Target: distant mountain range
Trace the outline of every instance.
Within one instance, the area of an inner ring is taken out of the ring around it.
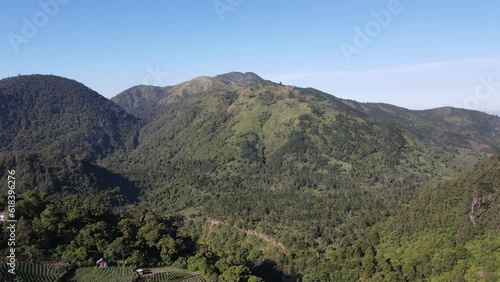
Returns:
[[[400,239],[423,226],[433,232],[437,228],[456,229],[474,227],[463,215],[472,197],[483,197],[490,207],[497,206],[497,185],[491,184],[482,192],[460,192],[460,200],[447,197],[463,187],[464,179],[436,186],[436,183],[473,169],[475,163],[500,151],[500,117],[476,111],[448,107],[417,111],[386,104],[364,103],[339,98],[315,89],[286,86],[264,79],[253,73],[234,72],[211,77],[198,77],[177,85],[164,87],[141,85],[126,90],[109,100],[74,80],[48,75],[24,75],[0,80],[0,170],[15,166],[29,177],[19,191],[34,190],[54,195],[94,195],[114,206],[137,205],[157,214],[172,215],[196,222],[196,218],[206,217],[225,222],[248,234],[267,234],[259,236],[284,248],[278,252],[261,246],[255,258],[270,260],[282,271],[323,281],[319,278],[322,266],[348,281],[371,278],[376,282],[377,273],[392,273],[402,279],[429,278],[439,272],[416,269],[411,277],[402,258],[396,258],[398,251],[386,245],[392,239],[387,221],[396,220]],[[466,231],[468,241],[485,230],[495,230],[495,211],[483,207],[483,213],[476,213],[479,233]],[[486,173],[493,184],[498,167],[496,159],[489,159],[483,169],[471,170],[476,173]],[[359,271],[357,276],[331,264],[335,262],[359,261]],[[409,215],[430,217],[443,214],[428,224]],[[362,275],[366,262],[369,252],[375,265]],[[436,194],[443,203],[433,203],[434,188],[449,192]],[[390,258],[394,260],[384,270],[380,264]],[[214,251],[228,252],[213,241]],[[385,241],[367,240],[374,233]],[[449,217],[457,224],[442,224]],[[461,204],[456,211],[449,203]],[[472,174],[476,184],[482,178]],[[457,258],[448,272],[452,274]]]

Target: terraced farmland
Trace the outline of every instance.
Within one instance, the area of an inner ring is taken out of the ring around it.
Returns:
[[[90,281],[109,282],[207,282],[201,275],[193,275],[187,272],[170,270],[158,270],[160,269],[153,270],[153,273],[140,277],[135,273],[133,268],[121,267],[109,267],[105,269],[101,269],[93,267],[78,268],[70,281],[73,282],[86,282]]]
[[[205,278],[202,277],[204,276],[199,275],[195,275],[197,276],[194,276],[187,278],[183,280],[180,281],[182,282],[206,282]]]
[[[8,273],[8,265],[4,262],[0,262],[0,281],[4,282],[11,281],[43,282],[55,282],[62,278],[71,268],[71,266],[66,264],[41,264],[17,263],[16,270],[16,275],[12,275]]]
[[[158,282],[177,281],[185,281],[182,279],[192,277],[192,275],[182,272],[161,272],[159,273],[155,273],[144,277],[140,280],[138,281],[143,282]]]
[[[95,281],[118,282],[129,282],[135,281],[137,276],[133,268],[127,267],[109,267],[104,269],[100,269],[95,267],[85,267],[76,269],[75,273],[72,277],[70,281],[75,282]]]
[[[69,279],[68,277],[73,266],[66,264],[39,264],[17,263],[16,271],[16,275],[10,275],[8,272],[8,265],[4,262],[0,262],[0,282],[22,281],[31,282],[100,282],[207,282],[201,275],[194,275],[186,271],[174,269],[153,269],[152,273],[140,278],[135,272],[134,268],[128,267],[109,267],[105,269],[101,269],[94,267],[85,267],[76,269]]]

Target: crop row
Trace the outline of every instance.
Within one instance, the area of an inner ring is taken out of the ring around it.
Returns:
[[[69,270],[69,265],[53,264],[49,265],[35,264],[22,263],[22,262],[16,264],[15,275],[8,273],[9,266],[4,262],[0,262],[0,281],[19,281],[42,282],[54,282],[63,275]]]

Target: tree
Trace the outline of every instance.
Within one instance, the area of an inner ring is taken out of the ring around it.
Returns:
[[[250,275],[250,270],[248,267],[241,265],[237,266],[233,266],[229,267],[226,271],[219,276],[220,279],[227,282],[246,282],[248,279]]]

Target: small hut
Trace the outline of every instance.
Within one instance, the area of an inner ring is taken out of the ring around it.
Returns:
[[[107,266],[107,262],[103,259],[105,258],[103,258],[99,259],[96,263],[96,265],[97,267],[103,269],[101,268],[106,268]]]
[[[0,221],[7,221],[9,213],[7,210],[3,210],[5,211],[0,211]]]

